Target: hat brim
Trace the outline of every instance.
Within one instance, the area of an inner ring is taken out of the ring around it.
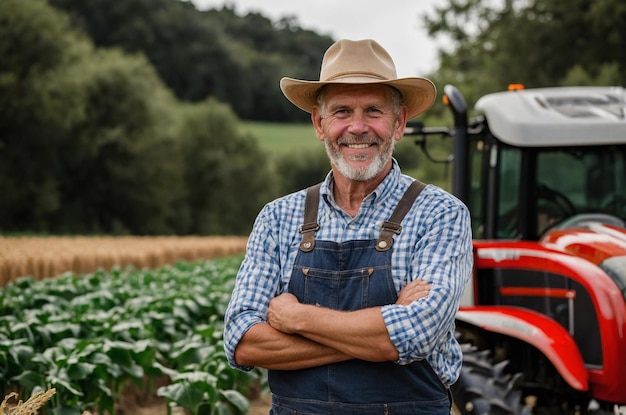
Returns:
[[[316,100],[317,92],[321,87],[331,84],[373,84],[388,85],[397,89],[401,94],[403,99],[403,103],[407,108],[407,119],[411,119],[421,114],[431,107],[436,98],[436,88],[432,81],[425,78],[414,77],[389,80],[382,80],[363,77],[364,78],[349,77],[351,78],[329,81],[308,81],[285,77],[280,80],[280,88],[287,99],[300,109],[310,113],[314,106],[318,105]]]

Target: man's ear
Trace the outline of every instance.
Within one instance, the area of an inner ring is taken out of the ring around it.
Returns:
[[[400,110],[396,121],[397,123],[394,133],[394,138],[396,141],[400,141],[404,135],[405,130],[407,121],[407,110],[405,106],[402,106]]]
[[[324,141],[324,137],[323,130],[321,123],[322,121],[322,117],[319,111],[319,106],[314,106],[311,112],[311,119],[313,126],[314,129],[317,136],[318,140],[323,141]]]

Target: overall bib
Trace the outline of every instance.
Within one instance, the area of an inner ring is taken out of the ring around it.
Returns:
[[[342,415],[405,414],[450,414],[450,404],[448,391],[425,359],[406,365],[398,365],[393,362],[371,362],[354,359],[348,361],[305,369],[288,371],[268,370],[268,379],[273,398],[271,414],[276,415],[296,414],[303,415],[323,414]],[[391,256],[392,234],[401,232],[400,222],[423,187],[422,183],[416,182],[407,191],[388,222],[384,223],[379,240],[356,240],[339,243],[330,241],[314,240],[314,232],[318,229],[317,214],[319,199],[319,187],[311,189],[305,206],[305,223],[302,227],[303,239],[294,266],[288,289],[301,303],[317,305],[333,309],[349,311],[395,303],[397,296],[391,273]]]

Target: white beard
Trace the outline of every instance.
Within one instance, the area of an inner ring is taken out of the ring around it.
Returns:
[[[343,157],[339,150],[332,147],[328,139],[324,140],[326,151],[330,161],[331,165],[335,166],[342,175],[351,180],[360,181],[367,181],[377,176],[386,166],[392,157],[395,145],[395,140],[391,136],[388,141],[374,157],[372,161],[367,167],[359,168],[352,167]],[[355,156],[352,160],[364,160],[367,156],[363,157]],[[380,139],[376,140],[380,143],[384,141]],[[337,142],[341,143],[342,139]]]

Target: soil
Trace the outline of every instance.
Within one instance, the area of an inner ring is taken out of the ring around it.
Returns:
[[[127,403],[120,405],[115,415],[167,415],[166,405],[163,399],[159,398],[151,401],[131,404]],[[271,397],[268,395],[264,395],[251,401],[251,406],[248,415],[268,415],[271,404]],[[186,411],[179,408],[173,409],[171,415],[187,415]]]
[[[167,409],[165,399],[157,396],[153,393],[149,394],[139,388],[135,384],[130,384],[121,395],[118,403],[116,406],[116,415],[167,415]],[[248,415],[268,415],[271,404],[271,396],[268,394],[263,394],[252,392],[253,396],[250,397],[250,410]],[[188,415],[187,411],[178,407],[172,409],[171,415]],[[168,379],[164,379],[154,384],[154,390],[169,383]]]
[[[251,401],[251,407],[249,415],[268,415],[271,407],[271,395],[267,394],[261,396],[255,400]]]
[[[116,415],[167,415],[167,409],[163,399],[159,398],[150,401],[134,403],[127,402],[119,406]],[[248,415],[268,415],[271,405],[271,396],[267,395],[264,395],[251,401],[251,406]],[[187,415],[186,411],[179,408],[172,409],[172,415]]]

